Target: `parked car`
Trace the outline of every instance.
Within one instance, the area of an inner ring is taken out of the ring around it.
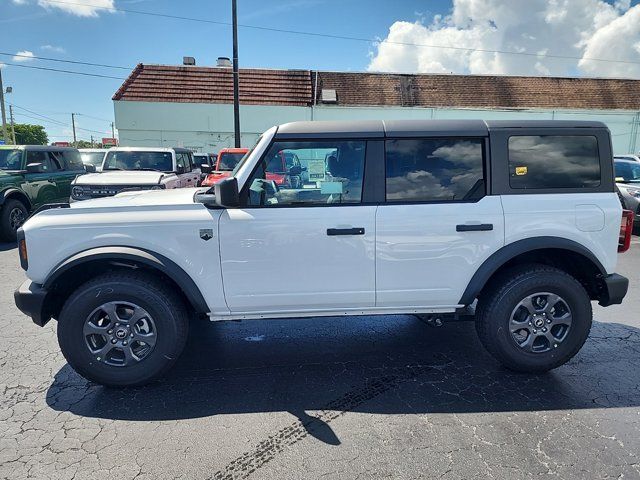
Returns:
[[[281,151],[274,154],[267,164],[265,174],[266,179],[273,182],[280,187],[303,188],[303,174],[307,171],[307,167],[302,167],[301,163],[297,154],[290,151]]]
[[[65,202],[69,199],[71,181],[78,175],[86,173],[77,149],[65,147],[47,146],[0,146],[0,238],[4,241],[15,241],[17,230],[32,211],[48,203]]]
[[[624,160],[615,158],[614,162],[615,170],[615,180],[619,191],[621,195],[621,199],[624,203],[624,207],[634,212],[636,221],[640,220],[640,162],[632,160]]]
[[[623,302],[629,280],[615,273],[618,253],[630,247],[632,212],[623,212],[615,192],[610,133],[603,123],[570,121],[469,121],[299,122],[277,126],[265,132],[231,177],[219,181],[211,188],[122,193],[115,198],[76,203],[71,208],[46,210],[29,219],[19,232],[19,255],[28,279],[15,293],[16,305],[40,326],[54,317],[61,349],[69,364],[84,377],[105,385],[142,385],[168,370],[184,348],[190,319],[199,315],[213,321],[355,315],[426,314],[446,321],[475,308],[476,329],[484,346],[502,364],[515,371],[539,373],[561,366],[576,354],[587,339],[592,321],[592,300],[606,306]],[[320,178],[312,188],[295,189],[268,179],[265,168],[283,150],[319,160],[308,167]],[[325,163],[326,153],[336,157]]]
[[[79,149],[80,154],[82,161],[85,166],[91,166],[87,168],[91,171],[101,171],[104,158],[105,155],[108,150],[106,149]]]
[[[181,148],[151,148],[129,147],[113,147],[105,154],[101,173],[91,173],[76,178],[72,184],[71,193],[71,201],[77,201],[116,195],[122,191],[131,190],[166,189],[197,186],[200,180],[200,167],[194,164],[191,151]]]
[[[200,180],[201,182],[206,178],[207,174],[203,170],[203,169],[210,172],[214,170],[216,166],[217,160],[217,154],[209,153],[193,153],[194,164],[201,168],[201,176]]]
[[[202,170],[207,174],[206,178],[202,181],[202,186],[211,186],[223,178],[229,177],[242,158],[246,155],[249,149],[245,148],[223,148],[218,154],[216,164],[213,170],[206,169]]]

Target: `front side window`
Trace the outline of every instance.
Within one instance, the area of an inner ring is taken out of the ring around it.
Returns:
[[[345,204],[356,204],[361,203],[366,145],[365,141],[339,141],[275,142],[266,153],[249,181],[248,205],[253,206]],[[287,165],[287,157],[298,160]]]
[[[80,153],[72,150],[60,152],[61,159],[62,158],[65,169],[70,170],[84,170],[84,165],[81,158]]]
[[[483,139],[427,138],[429,139],[394,139],[386,141],[386,202],[470,201],[480,199],[485,193],[483,166]]]
[[[600,185],[600,163],[597,138],[593,136],[555,136],[539,135],[537,136],[513,136],[509,138],[509,162],[510,186],[515,189],[543,189],[566,188],[581,188],[596,187]]]
[[[173,172],[173,161],[171,152],[156,152],[134,151],[111,151],[106,154],[104,165],[104,170],[150,170],[166,172]]]
[[[0,149],[0,170],[22,170],[22,150],[16,149]]]

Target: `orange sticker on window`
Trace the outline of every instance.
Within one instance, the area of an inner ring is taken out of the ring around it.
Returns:
[[[526,175],[528,171],[528,168],[525,166],[520,166],[515,168],[515,174],[518,176]]]

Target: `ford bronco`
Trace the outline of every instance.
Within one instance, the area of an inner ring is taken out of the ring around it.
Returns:
[[[474,312],[477,332],[486,349],[507,368],[524,372],[541,373],[564,364],[576,354],[587,339],[592,321],[592,300],[606,306],[623,302],[629,280],[615,273],[618,252],[629,248],[632,214],[623,211],[615,190],[610,134],[603,123],[568,121],[356,121],[290,123],[269,129],[230,174],[210,188],[132,192],[43,211],[29,219],[19,231],[19,256],[28,279],[15,293],[16,305],[40,326],[55,318],[60,347],[69,364],[84,377],[102,384],[119,386],[144,384],[168,370],[184,349],[190,318],[204,317],[213,321],[351,315],[417,314],[451,318],[463,312]],[[309,179],[304,185],[279,184],[266,175],[270,159],[284,151],[294,154],[306,166]],[[282,258],[297,267],[282,271]]]

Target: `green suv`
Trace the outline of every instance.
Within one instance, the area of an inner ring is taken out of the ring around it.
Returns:
[[[86,172],[78,152],[76,148],[48,146],[0,146],[0,241],[15,241],[17,230],[27,218],[30,212],[48,203],[68,202],[70,195],[70,184],[75,177]]]

